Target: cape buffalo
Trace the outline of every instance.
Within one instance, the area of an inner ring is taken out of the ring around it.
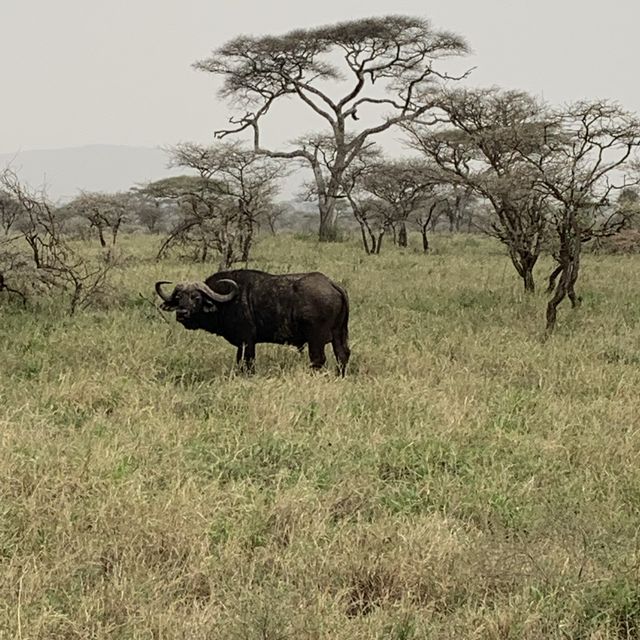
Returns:
[[[343,377],[350,354],[348,343],[349,302],[346,291],[320,272],[276,275],[256,270],[241,269],[216,273],[202,282],[178,283],[169,296],[162,289],[162,284],[172,284],[167,281],[156,282],[155,289],[164,302],[159,307],[165,311],[176,311],[176,320],[189,330],[201,329],[221,336],[237,348],[236,364],[243,358],[247,369],[254,371],[255,347],[257,343],[290,344],[301,350],[308,343],[311,366],[317,370],[326,363],[325,345],[330,342]]]

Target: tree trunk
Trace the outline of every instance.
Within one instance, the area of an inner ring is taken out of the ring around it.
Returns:
[[[102,226],[98,225],[97,224],[97,229],[99,237],[99,240],[102,248],[105,248],[107,245],[106,240],[105,240],[103,231]]]
[[[581,299],[576,296],[574,287],[579,273],[579,258],[578,256],[569,259],[563,267],[556,287],[554,293],[547,306],[546,317],[547,320],[546,329],[547,334],[551,334],[555,328],[557,315],[557,308],[567,295],[571,302],[573,308],[579,306]]]
[[[535,293],[535,283],[533,273],[533,266],[526,265],[523,275],[524,288],[525,292],[530,293]]]
[[[408,247],[408,241],[407,230],[405,221],[401,221],[399,224],[398,239],[398,245],[401,247]]]
[[[25,233],[25,239],[32,251],[34,263],[37,269],[42,268],[42,264],[38,242],[39,239],[37,234],[33,233]]]
[[[249,226],[247,230],[246,234],[242,240],[242,252],[241,261],[246,264],[249,260],[250,252],[251,247],[253,238],[253,227]]]
[[[369,245],[367,239],[365,227],[364,223],[360,222],[360,226],[363,245],[364,249],[367,254],[371,254],[372,252],[375,248],[375,246],[371,249],[370,250]]]
[[[335,201],[327,203],[320,203],[320,216],[319,239],[320,242],[333,242],[337,241],[337,211]]]
[[[374,233],[368,225],[366,226],[369,238],[370,244],[370,255],[376,253],[376,248],[377,246],[376,241],[376,237]]]
[[[581,299],[575,294],[575,284],[578,278],[579,272],[582,242],[580,231],[574,215],[572,211],[569,215],[569,222],[561,234],[560,241],[559,260],[560,264],[552,276],[559,271],[559,278],[552,297],[548,302],[546,316],[547,321],[546,328],[547,336],[552,333],[556,325],[557,309],[564,298],[568,296],[573,308],[579,306]]]
[[[120,227],[122,221],[120,220],[113,226],[112,233],[112,245],[115,247],[118,234]]]
[[[220,253],[219,270],[223,270],[230,269],[234,262],[234,255],[233,242],[228,238],[226,243],[223,247],[223,249]]]
[[[460,195],[455,198],[454,212],[454,216],[455,230],[458,234],[460,231],[462,219],[462,213],[461,209],[463,204],[463,199]]]
[[[563,270],[563,266],[559,265],[551,274],[549,277],[548,286],[546,292],[550,294],[555,289],[556,279],[560,274]]]
[[[522,278],[525,292],[533,294],[535,291],[535,284],[533,270],[538,259],[538,255],[523,250],[519,251],[515,249],[510,249],[510,256],[513,264],[517,272],[520,276]]]
[[[424,253],[428,253],[430,248],[427,233],[427,229],[426,225],[421,228],[422,239],[423,251]]]

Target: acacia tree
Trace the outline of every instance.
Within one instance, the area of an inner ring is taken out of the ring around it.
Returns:
[[[358,197],[358,194],[350,196],[350,200],[353,214],[361,229],[361,236],[365,252],[370,255],[378,255],[381,250],[383,238],[389,229],[391,217],[389,207],[383,202],[376,198],[370,197]]]
[[[88,307],[106,292],[110,272],[117,264],[112,254],[108,252],[91,259],[80,256],[66,240],[61,230],[59,212],[44,193],[36,193],[27,188],[13,171],[7,169],[0,174],[0,187],[19,205],[19,235],[7,241],[13,245],[12,252],[0,252],[0,290],[15,291],[25,299],[24,293],[8,286],[7,278],[20,280],[26,284],[63,294],[68,300],[70,314],[74,314],[76,310]]]
[[[271,235],[276,235],[276,227],[279,220],[280,220],[293,211],[293,208],[291,204],[286,202],[273,202],[264,208],[263,217],[270,231]]]
[[[219,268],[229,268],[234,262],[248,262],[255,231],[262,220],[272,226],[278,213],[274,211],[273,198],[277,192],[279,179],[283,176],[283,168],[280,162],[256,154],[237,143],[231,144],[219,144],[212,146],[181,144],[171,149],[171,165],[195,170],[196,175],[164,179],[148,185],[142,192],[162,204],[173,203],[179,207],[179,220],[162,244],[158,253],[159,258],[172,247],[185,246],[195,251],[194,257],[204,262],[213,250],[219,255]]]
[[[219,253],[219,268],[226,268],[239,259],[237,249],[238,223],[239,211],[236,203],[224,196],[220,184],[216,181],[198,176],[176,176],[151,183],[142,190],[144,194],[154,199],[162,206],[176,206],[178,214],[178,220],[160,246],[157,255],[158,260],[174,247],[186,247],[191,254],[192,258],[205,262],[213,251]]]
[[[241,261],[248,262],[256,229],[262,220],[266,220],[273,206],[273,199],[278,191],[278,181],[285,175],[282,163],[255,153],[237,142],[233,143],[204,146],[193,143],[180,144],[171,149],[171,166],[195,169],[202,179],[215,184],[218,196],[236,203],[238,214],[236,219]]]
[[[372,171],[368,172],[364,179],[363,188],[381,201],[385,203],[391,214],[390,223],[397,232],[397,241],[399,246],[406,247],[408,243],[407,230],[407,222],[410,216],[424,205],[428,196],[432,194],[438,182],[434,173],[422,160],[406,159],[379,163]]]
[[[149,234],[158,234],[162,228],[166,226],[168,219],[174,212],[174,206],[152,197],[147,193],[144,187],[135,187],[130,190],[131,198],[131,206],[133,219],[146,230]]]
[[[466,226],[469,231],[472,225],[471,205],[477,197],[469,186],[458,186],[450,185],[451,197],[448,201],[447,206],[443,208],[442,212],[446,216],[448,223],[448,228],[450,233],[459,232],[462,230],[462,226],[466,221]]]
[[[360,228],[363,247],[367,255],[379,255],[383,238],[391,224],[391,217],[389,207],[379,199],[372,196],[364,189],[363,182],[366,174],[374,168],[362,165],[363,172],[349,171],[345,177],[345,194],[353,215]]]
[[[91,228],[96,230],[101,247],[107,247],[107,232],[109,235],[109,243],[115,247],[118,234],[123,224],[129,219],[132,207],[132,196],[128,193],[116,193],[82,192],[81,195],[64,207],[66,212],[78,215],[87,220]]]
[[[552,332],[556,324],[557,308],[566,296],[574,307],[581,301],[574,291],[580,268],[581,249],[585,241],[619,232],[628,222],[633,209],[615,208],[606,213],[613,194],[640,183],[637,172],[624,173],[624,167],[631,159],[633,150],[640,147],[640,120],[634,115],[607,101],[584,102],[580,101],[556,112],[544,129],[544,147],[533,152],[529,150],[524,156],[538,173],[537,188],[552,201],[551,219],[556,238],[555,258],[559,264],[550,279],[550,289],[554,290],[547,307],[547,332]]]
[[[626,215],[630,215],[635,218],[640,210],[640,194],[636,188],[632,187],[623,187],[620,191],[617,198],[617,208]]]
[[[454,185],[487,200],[491,206],[492,214],[487,225],[479,226],[483,232],[496,238],[506,246],[515,269],[523,281],[525,291],[533,292],[535,288],[533,270],[543,248],[547,220],[546,201],[548,196],[536,189],[537,173],[522,157],[522,153],[535,153],[542,143],[541,129],[545,116],[543,109],[534,99],[525,93],[492,89],[466,89],[444,92],[439,102],[448,123],[437,131],[418,122],[402,125],[408,134],[408,145],[422,153],[440,167],[442,176]]]
[[[336,201],[336,214],[341,201],[348,202],[353,216],[360,227],[363,246],[367,254],[379,254],[383,237],[389,227],[392,217],[384,203],[367,192],[364,187],[367,176],[376,171],[376,167],[382,162],[382,156],[375,143],[371,142],[362,147],[360,151],[343,173],[340,188],[339,197]],[[334,137],[316,133],[302,137],[296,142],[299,146],[312,152],[323,172],[330,175],[337,153]],[[303,186],[302,197],[305,201],[319,198],[316,180],[306,182]]]
[[[450,216],[450,210],[458,204],[457,197],[450,185],[434,182],[428,192],[414,211],[412,217],[421,232],[423,252],[427,254],[430,250],[430,246],[428,234],[429,228],[433,229],[434,220],[435,222],[441,213],[445,213]]]
[[[343,183],[345,197],[350,206],[352,214],[361,229],[361,237],[365,253],[369,255],[379,255],[383,238],[389,228],[392,221],[392,216],[389,208],[384,202],[368,193],[364,186],[367,177],[370,173],[374,172],[380,157],[376,150],[372,149],[370,158],[361,157],[357,163],[353,163],[345,173]]]
[[[195,68],[225,77],[219,94],[233,102],[244,113],[231,119],[232,128],[216,131],[218,138],[248,130],[252,132],[255,152],[273,157],[306,161],[312,170],[316,182],[320,219],[319,238],[322,242],[336,240],[337,203],[341,195],[344,174],[370,139],[394,126],[425,115],[432,105],[425,91],[436,79],[446,79],[451,76],[435,68],[441,58],[467,53],[467,45],[460,36],[448,32],[434,30],[426,20],[404,16],[386,16],[345,22],[307,30],[299,29],[280,36],[253,37],[241,36],[225,44],[208,58],[195,63]],[[272,106],[288,97],[294,97],[327,126],[336,152],[327,173],[313,150],[297,145],[285,150],[265,149],[261,142],[262,123]],[[341,95],[335,98],[327,88],[327,81],[345,80],[345,74],[334,62],[336,53],[342,57],[348,81],[335,85],[334,93],[346,86]],[[362,115],[375,121],[374,125],[358,127],[357,122]]]

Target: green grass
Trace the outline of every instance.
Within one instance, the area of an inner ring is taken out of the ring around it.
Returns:
[[[640,296],[640,261],[634,257],[585,256],[580,289],[584,302],[579,312],[561,309],[557,334],[543,342],[545,295],[525,296],[509,262],[497,245],[475,238],[435,238],[433,255],[384,247],[382,256],[366,257],[355,241],[325,246],[298,237],[265,238],[257,247],[253,266],[277,272],[319,269],[344,284],[350,293],[352,362],[345,380],[334,376],[332,354],[327,374],[312,374],[306,356],[284,347],[259,345],[255,377],[233,372],[234,349],[221,339],[165,323],[149,303],[156,279],[178,280],[209,275],[211,265],[153,261],[154,245],[150,238],[124,238],[123,247],[131,257],[109,307],[69,317],[50,300],[24,311],[3,298],[0,313],[0,639],[284,639],[553,638],[640,638],[639,536],[640,526]],[[537,274],[542,286],[549,262]]]

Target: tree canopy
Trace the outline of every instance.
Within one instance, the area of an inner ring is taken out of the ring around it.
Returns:
[[[222,46],[208,58],[195,63],[197,69],[224,77],[220,95],[231,102],[241,114],[230,119],[233,127],[215,132],[221,137],[248,129],[252,131],[255,152],[281,158],[295,158],[307,160],[317,179],[317,156],[309,149],[296,144],[285,150],[264,149],[260,143],[261,122],[276,101],[286,97],[296,97],[320,120],[333,139],[336,152],[330,167],[329,176],[317,184],[321,240],[335,239],[336,204],[344,173],[361,151],[368,139],[396,125],[422,116],[432,108],[431,91],[434,81],[450,79],[450,75],[436,67],[439,59],[465,54],[469,48],[463,38],[450,32],[435,30],[426,19],[404,16],[388,16],[350,21],[311,29],[292,31],[281,36],[239,37]],[[367,126],[357,126],[364,111],[375,122]],[[327,87],[327,80],[333,81],[333,91],[343,93],[335,97]],[[341,57],[341,67],[335,62]]]

